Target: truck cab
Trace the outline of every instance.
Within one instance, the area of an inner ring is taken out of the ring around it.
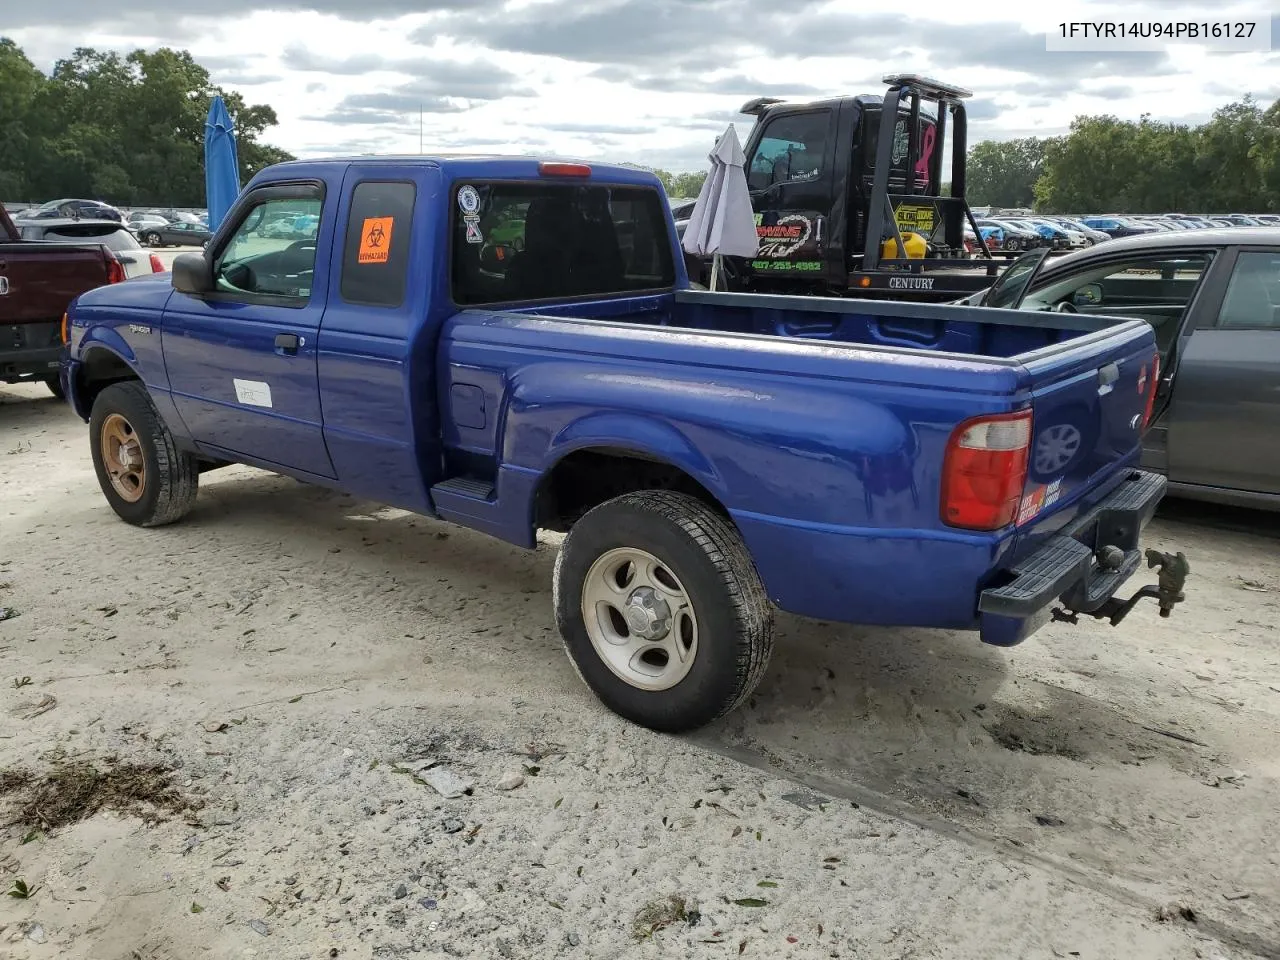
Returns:
[[[913,75],[886,76],[886,96],[863,95],[791,104],[772,98],[757,98],[743,105],[739,112],[757,118],[745,149],[746,173],[761,248],[754,259],[731,261],[726,268],[733,288],[767,293],[867,296],[939,301],[957,298],[990,285],[1003,263],[992,258],[965,200],[966,119],[963,101],[971,92]],[[952,147],[950,196],[943,196],[944,143],[950,123]],[[965,251],[966,227],[973,234],[978,260]]]

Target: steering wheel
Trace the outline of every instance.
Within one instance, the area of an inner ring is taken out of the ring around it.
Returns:
[[[1069,313],[1077,313],[1079,312],[1073,304],[1068,300],[1062,300],[1054,306],[1054,312]]]
[[[290,252],[295,250],[312,249],[316,248],[316,241],[311,239],[294,241],[282,252]]]

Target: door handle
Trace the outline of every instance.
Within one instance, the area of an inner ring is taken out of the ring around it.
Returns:
[[[298,349],[301,341],[299,336],[291,334],[277,334],[274,340],[274,345],[277,352],[292,355],[296,355]]]

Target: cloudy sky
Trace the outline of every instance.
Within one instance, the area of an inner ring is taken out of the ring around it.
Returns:
[[[1188,45],[1160,53],[1046,52],[1045,32],[1065,20],[1144,20],[1265,19],[1276,0],[1124,0],[1056,0],[1051,4],[972,3],[938,0],[873,5],[859,0],[374,0],[220,0],[200,6],[221,11],[217,18],[191,12],[184,0],[45,0],[39,3],[6,2],[0,25],[45,70],[77,45],[126,50],[167,45],[188,48],[220,84],[275,107],[282,122],[266,139],[303,157],[340,153],[417,153],[421,136],[426,149],[559,154],[648,164],[674,170],[701,169],[714,136],[733,120],[744,139],[752,121],[735,113],[744,100],[764,94],[798,100],[882,91],[881,76],[892,71],[921,73],[969,88],[970,140],[1062,133],[1076,114],[1093,113],[1199,122],[1216,107],[1249,91],[1265,101],[1280,97],[1280,26],[1263,25],[1273,38],[1271,52],[1219,53]]]

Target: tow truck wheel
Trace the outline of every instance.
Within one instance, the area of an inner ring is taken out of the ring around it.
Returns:
[[[108,502],[117,515],[130,524],[145,527],[161,526],[178,520],[190,510],[197,494],[199,470],[196,457],[178,450],[171,434],[157,413],[145,388],[138,380],[109,385],[97,397],[93,405],[90,421],[91,452],[100,486]]]
[[[558,625],[568,654],[578,674],[606,706],[628,720],[659,731],[676,733],[695,729],[736,708],[751,694],[764,674],[773,646],[773,611],[746,547],[729,521],[696,497],[667,491],[645,491],[619,496],[589,511],[570,529],[555,563],[553,593]]]

